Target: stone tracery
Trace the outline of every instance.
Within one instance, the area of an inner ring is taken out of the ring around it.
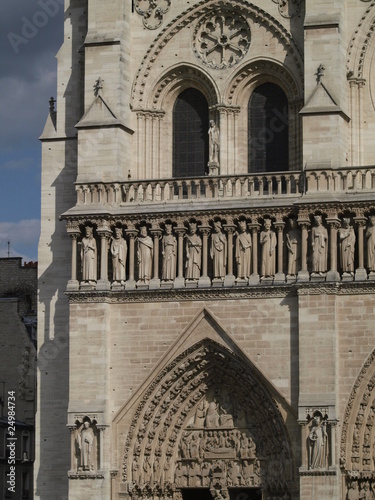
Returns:
[[[245,19],[234,11],[223,10],[217,11],[210,13],[199,21],[193,36],[194,52],[205,64],[214,69],[226,69],[238,63],[245,55],[250,45],[250,29]]]

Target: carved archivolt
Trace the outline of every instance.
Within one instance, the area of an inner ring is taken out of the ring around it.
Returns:
[[[288,100],[292,103],[302,98],[303,92],[303,77],[302,73],[299,80],[294,79],[288,70],[278,62],[270,59],[265,59],[252,62],[241,68],[234,76],[226,92],[225,99],[229,104],[234,106],[239,105],[239,100],[244,98],[244,88],[250,85],[258,86],[263,83],[269,82],[273,82],[281,87],[288,97]],[[245,93],[248,100],[249,92]]]
[[[226,69],[238,63],[245,55],[250,45],[250,28],[245,18],[233,11],[222,9],[204,16],[198,23],[193,36],[193,44],[195,55],[205,63],[209,67],[215,69]]]
[[[375,414],[375,349],[367,359],[356,381],[349,398],[344,417],[341,439],[341,444],[340,465],[342,469],[346,474],[348,490],[358,491],[369,490],[375,488],[375,430],[374,426]],[[365,495],[358,498],[370,498]]]
[[[158,485],[166,489],[177,489],[185,487],[208,487],[224,492],[229,487],[261,486],[270,493],[288,494],[293,476],[293,465],[290,443],[283,420],[275,402],[256,373],[246,361],[215,342],[206,340],[190,348],[162,371],[147,391],[134,416],[126,442],[123,469],[123,479],[135,498]]]
[[[364,72],[365,61],[368,50],[372,45],[371,40],[374,34],[375,28],[375,1],[371,1],[363,15],[350,41],[347,53],[347,72],[349,77],[361,79],[365,77]]]
[[[161,31],[150,46],[141,64],[134,81],[132,92],[132,105],[133,109],[143,108],[146,104],[144,96],[144,91],[148,77],[160,53],[170,40],[175,36],[185,27],[193,23],[199,18],[206,19],[206,16],[213,16],[213,12],[220,10],[224,12],[228,4],[224,1],[208,0],[210,1],[202,0],[178,16]],[[303,61],[301,50],[293,39],[291,34],[274,18],[268,13],[259,7],[249,3],[244,0],[233,0],[231,3],[231,11],[236,15],[238,19],[254,19],[259,24],[271,32],[273,37],[281,44],[286,52],[291,56],[290,59],[294,61],[294,65],[302,71]],[[239,39],[242,38],[247,42],[241,41],[240,46],[242,51],[249,42],[250,38],[249,28],[246,28],[247,22],[243,26],[247,36],[238,36],[237,43],[239,45]],[[223,43],[224,39],[220,41]]]

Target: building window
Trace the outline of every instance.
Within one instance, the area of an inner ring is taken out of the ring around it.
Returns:
[[[256,88],[250,98],[248,108],[248,142],[249,146],[248,165],[248,173],[278,172],[289,170],[288,151],[289,130],[288,105],[288,101],[286,96],[282,89],[276,85],[271,83],[266,83]]]
[[[200,91],[190,88],[180,94],[176,100],[173,111],[173,177],[190,177],[203,176],[207,172],[208,156],[208,139],[209,117],[208,102]]]
[[[22,435],[22,443],[21,454],[21,458],[23,461],[27,461],[30,460],[30,436],[28,432],[23,432]]]

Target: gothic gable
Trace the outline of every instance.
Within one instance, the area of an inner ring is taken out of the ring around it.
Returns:
[[[204,309],[182,335],[171,349],[176,355],[155,377],[136,404],[129,404],[116,416],[115,423],[121,430],[123,417],[130,424],[125,443],[123,462],[122,485],[135,495],[143,495],[157,484],[170,488],[207,487],[222,490],[232,487],[261,487],[280,494],[290,491],[293,474],[293,460],[289,437],[283,419],[269,385],[230,338]]]

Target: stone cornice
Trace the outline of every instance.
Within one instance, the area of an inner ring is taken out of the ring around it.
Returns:
[[[66,293],[71,303],[127,303],[189,301],[194,300],[198,301],[211,300],[240,300],[253,299],[294,297],[308,295],[318,295],[322,294],[333,295],[347,295],[374,294],[375,290],[375,282],[354,282],[328,283],[324,282],[316,283],[301,283],[303,282],[286,285],[262,285],[242,287],[222,288],[203,288],[163,290],[163,289],[140,291],[71,291]]]

